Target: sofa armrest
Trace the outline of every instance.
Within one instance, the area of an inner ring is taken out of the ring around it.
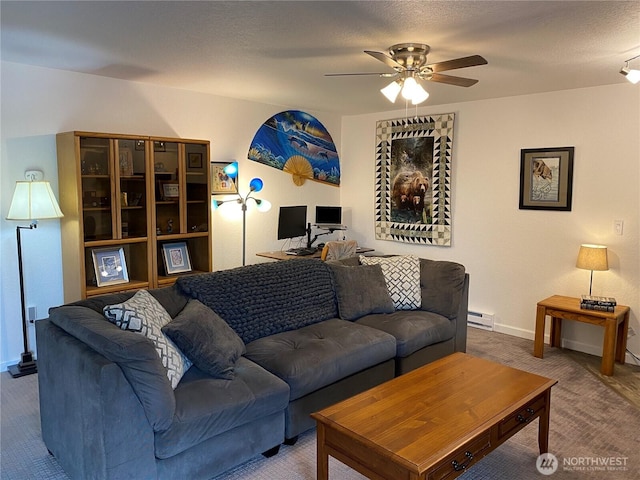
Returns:
[[[39,393],[42,436],[48,449],[72,478],[98,478],[111,479],[130,478],[131,472],[140,472],[140,478],[157,478],[154,450],[154,434],[139,400],[118,365],[110,361],[47,319],[36,321]]]

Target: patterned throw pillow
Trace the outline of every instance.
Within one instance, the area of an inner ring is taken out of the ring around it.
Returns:
[[[420,270],[420,261],[418,257],[412,255],[387,257],[372,257],[360,255],[359,259],[361,264],[368,265],[374,265],[378,264],[381,266],[387,287],[395,308],[398,310],[409,310],[420,309],[421,305]]]
[[[191,362],[162,331],[162,327],[171,322],[171,317],[158,301],[146,290],[141,290],[128,300],[120,304],[105,306],[103,310],[105,317],[110,321],[124,330],[129,330],[143,334],[153,342],[163,365],[167,370],[167,375],[173,388],[175,389],[183,375],[191,367]]]

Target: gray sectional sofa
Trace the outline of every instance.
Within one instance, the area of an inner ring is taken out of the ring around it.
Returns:
[[[299,434],[315,426],[309,414],[452,352],[465,351],[469,277],[461,264],[404,257],[412,267],[392,263],[400,257],[392,257],[381,264],[361,265],[358,257],[329,263],[308,259],[253,265],[224,271],[181,277],[173,286],[149,291],[104,295],[51,309],[49,318],[36,322],[42,435],[46,446],[72,478],[90,479],[147,478],[211,478],[259,454],[273,455],[282,442],[293,443]],[[163,317],[161,332],[139,325],[139,317]],[[155,306],[129,310],[141,297],[163,311],[156,314]],[[389,282],[396,282],[394,295]]]

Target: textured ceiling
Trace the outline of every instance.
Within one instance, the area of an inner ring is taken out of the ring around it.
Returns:
[[[404,108],[404,104],[391,104],[377,91],[390,81],[376,76],[324,77],[325,73],[352,72],[387,72],[391,70],[362,51],[366,50],[384,51],[393,44],[408,42],[426,43],[431,46],[430,63],[476,54],[486,57],[489,65],[457,70],[451,74],[479,79],[478,85],[465,88],[427,82],[423,85],[431,94],[425,106],[628,82],[618,72],[626,59],[640,54],[640,1],[328,1],[72,2],[1,2],[1,60],[161,85],[308,110],[330,111],[348,115]]]

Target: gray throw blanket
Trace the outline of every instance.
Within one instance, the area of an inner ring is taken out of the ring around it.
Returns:
[[[259,264],[197,275],[180,277],[177,281],[178,288],[187,295],[198,300],[213,310],[231,326],[245,343],[267,336],[282,332],[296,329],[331,318],[336,318],[338,314],[331,270],[324,262],[312,259],[294,259],[292,260]]]

